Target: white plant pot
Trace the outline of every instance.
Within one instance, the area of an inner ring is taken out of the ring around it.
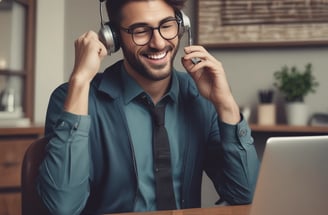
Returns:
[[[307,125],[308,121],[308,108],[306,104],[302,102],[289,102],[291,103],[286,103],[286,109],[287,123],[290,125],[297,125],[302,126]]]

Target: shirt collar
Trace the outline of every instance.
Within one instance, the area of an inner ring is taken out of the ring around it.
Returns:
[[[138,83],[129,75],[124,67],[123,63],[121,69],[121,74],[123,82],[123,99],[125,104],[127,104],[140,95],[145,93]],[[163,96],[165,97],[169,97],[173,102],[177,102],[179,91],[179,83],[177,78],[175,72],[172,73],[171,85],[169,90],[166,95]]]

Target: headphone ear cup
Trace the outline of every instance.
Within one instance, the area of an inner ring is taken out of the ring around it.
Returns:
[[[118,34],[116,32],[110,22],[108,22],[103,25],[102,26],[98,33],[99,39],[104,45],[106,47],[108,54],[114,53],[114,52],[118,51],[120,47],[119,38]]]
[[[178,20],[180,20],[179,33],[180,38],[184,33],[184,32],[189,30],[191,28],[191,24],[190,19],[182,10],[179,10],[176,15]]]

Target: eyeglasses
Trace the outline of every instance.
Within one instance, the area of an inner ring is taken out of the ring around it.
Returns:
[[[163,39],[169,40],[173,39],[177,36],[179,32],[179,28],[181,21],[175,18],[170,18],[162,21],[158,27],[153,27],[145,25],[139,25],[133,26],[129,28],[120,27],[121,29],[132,36],[132,39],[136,45],[143,46],[149,43],[153,35],[154,30],[158,30],[159,33]]]

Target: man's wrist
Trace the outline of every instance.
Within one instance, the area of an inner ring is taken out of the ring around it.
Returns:
[[[238,106],[233,100],[232,102],[221,104],[223,105],[215,105],[216,110],[218,115],[222,122],[223,121],[225,123],[234,125],[240,122],[241,118],[240,115],[240,111]]]

